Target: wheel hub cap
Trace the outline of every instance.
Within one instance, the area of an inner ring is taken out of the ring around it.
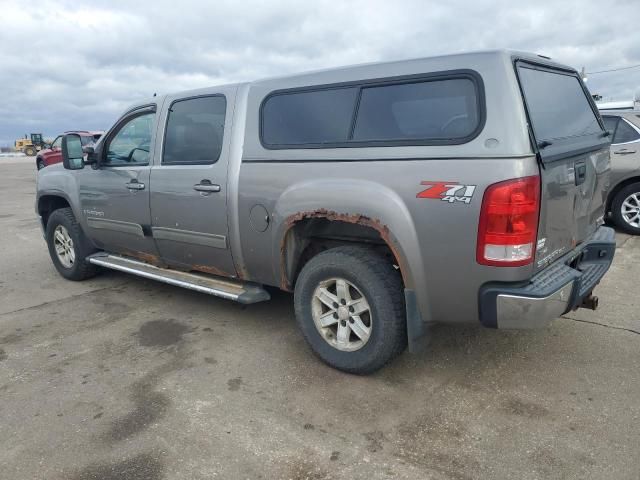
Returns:
[[[321,282],[314,292],[312,300],[312,314],[315,326],[324,340],[336,349],[349,352],[359,350],[368,342],[372,329],[372,316],[371,309],[366,298],[354,284],[342,278],[333,278]]]

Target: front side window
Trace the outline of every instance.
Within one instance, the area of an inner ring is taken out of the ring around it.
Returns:
[[[62,139],[63,138],[62,136],[58,136],[54,141],[51,146],[52,149],[61,149]]]
[[[222,149],[226,109],[226,101],[224,96],[209,96],[177,101],[173,103],[169,110],[165,136],[165,141],[162,162],[164,164],[213,164],[219,159]]]
[[[104,164],[111,166],[138,165],[145,165],[149,163],[152,133],[152,129],[156,114],[152,112],[139,115],[128,121],[119,129],[115,136],[110,139],[106,147],[106,156]]]

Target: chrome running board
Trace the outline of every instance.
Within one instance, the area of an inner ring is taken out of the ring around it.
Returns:
[[[249,304],[269,300],[271,296],[263,287],[257,284],[243,282],[216,276],[157,267],[144,262],[123,256],[100,252],[86,258],[92,264],[135,275],[173,285],[235,301],[245,304]]]

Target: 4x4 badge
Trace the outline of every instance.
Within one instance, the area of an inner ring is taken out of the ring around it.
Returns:
[[[422,180],[421,185],[428,186],[428,188],[420,192],[415,196],[418,198],[438,199],[442,201],[446,201],[450,203],[459,202],[470,204],[472,198],[477,185],[462,185],[455,182],[445,182],[423,181]]]

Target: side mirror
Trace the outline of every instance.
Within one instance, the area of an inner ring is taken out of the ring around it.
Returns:
[[[63,165],[65,169],[73,170],[82,169],[84,166],[84,153],[80,136],[76,134],[67,134],[63,136],[62,143],[62,151]]]

